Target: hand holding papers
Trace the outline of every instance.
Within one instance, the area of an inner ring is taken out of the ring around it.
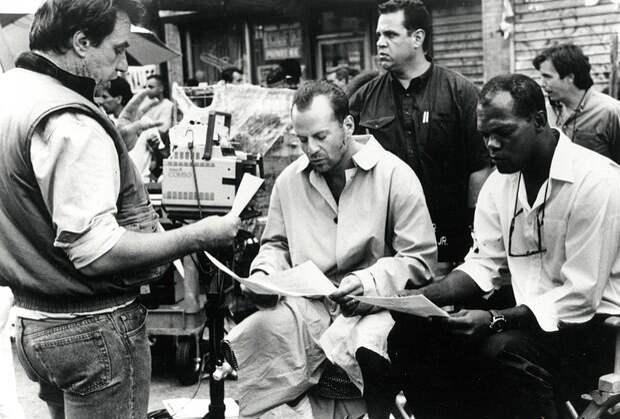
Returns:
[[[434,304],[423,295],[412,295],[404,297],[373,297],[355,296],[353,297],[361,302],[373,305],[394,311],[415,315],[421,317],[429,317],[433,316],[438,317],[450,317],[448,313]]]
[[[308,261],[291,269],[275,273],[264,278],[264,280],[256,281],[251,278],[246,278],[240,277],[233,272],[209,253],[205,251],[207,258],[220,270],[247,287],[251,291],[258,294],[267,294],[298,297],[313,297],[326,296],[334,292],[336,289],[329,279],[319,270],[313,262]]]

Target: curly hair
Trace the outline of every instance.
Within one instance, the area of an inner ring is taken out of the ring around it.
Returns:
[[[29,37],[31,50],[52,51],[61,54],[70,49],[73,35],[78,31],[83,31],[90,41],[96,48],[104,39],[113,32],[116,22],[118,12],[123,12],[127,14],[131,22],[138,22],[144,13],[144,8],[138,0],[46,0],[35,13]]]

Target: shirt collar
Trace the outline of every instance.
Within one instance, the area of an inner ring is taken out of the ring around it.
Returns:
[[[566,117],[565,123],[566,123],[578,117],[578,116],[583,110],[590,99],[592,95],[593,87],[590,87],[584,92],[582,97],[576,108],[568,115],[567,109],[563,103],[560,108],[559,118]]]
[[[85,77],[78,76],[70,73],[60,68],[49,59],[39,54],[32,52],[24,52],[16,59],[16,67],[36,72],[50,76],[57,80],[63,85],[79,94],[94,103],[95,80]]]
[[[406,90],[394,75],[390,71],[389,74],[390,80],[393,86],[397,89],[402,92],[406,91],[417,92],[424,88],[431,76],[434,66],[434,65],[431,61],[429,68],[422,74],[412,79]]]
[[[364,144],[362,148],[356,153],[352,157],[355,166],[365,171],[370,170],[379,162],[381,146],[372,135],[361,135],[359,136],[353,136],[354,140]],[[300,173],[309,168],[310,162],[306,154],[303,154],[299,160],[299,165],[296,172]]]
[[[362,136],[356,136],[355,140],[365,144],[352,158],[356,166],[365,171],[370,171],[378,162],[381,154],[380,151],[381,147],[375,138],[371,135],[366,135]]]
[[[574,152],[575,148],[572,146],[572,142],[565,134],[558,130],[553,130],[559,134],[559,139],[553,155],[549,174],[549,178],[570,183],[574,182],[575,176],[573,170]]]

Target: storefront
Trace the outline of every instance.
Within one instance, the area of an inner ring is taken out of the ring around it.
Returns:
[[[177,73],[185,80],[193,76],[197,70],[201,70],[210,84],[216,82],[222,69],[231,66],[243,68],[247,82],[264,85],[270,71],[284,60],[298,63],[304,78],[329,78],[329,74],[344,68],[351,74],[375,68],[377,5],[381,1],[371,0],[337,0],[333,1],[269,0],[254,3],[230,0],[218,9],[217,2],[207,0],[208,5],[200,6],[198,2],[193,2],[194,12],[189,15],[161,18],[162,22],[175,26],[184,56]],[[482,0],[427,0],[426,4],[433,18],[432,54],[435,62],[459,72],[480,86],[484,78],[483,33]],[[181,8],[179,0],[160,0],[160,7],[174,6]]]
[[[338,68],[345,67],[357,72],[373,67],[374,29],[376,18],[376,2],[370,0],[348,1],[344,0],[327,2],[294,0],[286,1],[273,0],[254,5],[233,1],[220,11],[213,5],[207,10],[196,5],[193,13],[184,15],[160,14],[163,24],[175,27],[166,31],[166,35],[177,33],[183,53],[182,73],[184,81],[194,76],[197,70],[203,71],[207,82],[212,83],[216,82],[222,69],[231,66],[242,68],[247,81],[257,84],[264,84],[270,71],[284,60],[297,63],[301,69],[303,78],[321,78]],[[159,7],[173,6],[180,7],[179,2],[167,2],[163,0]]]

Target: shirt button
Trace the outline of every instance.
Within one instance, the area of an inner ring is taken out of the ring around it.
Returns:
[[[337,224],[338,220],[338,217],[334,217],[333,220],[333,222]]]
[[[406,132],[408,135],[412,135],[412,131],[408,131]]]

